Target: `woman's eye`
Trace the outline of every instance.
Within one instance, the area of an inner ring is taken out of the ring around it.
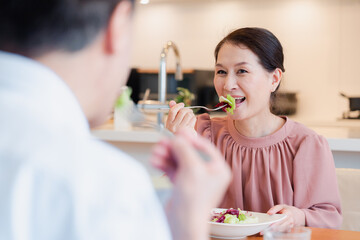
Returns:
[[[223,70],[219,70],[218,69],[217,74],[225,74],[227,73]]]
[[[237,71],[239,72],[237,73],[247,73],[247,71],[243,69],[241,69]]]

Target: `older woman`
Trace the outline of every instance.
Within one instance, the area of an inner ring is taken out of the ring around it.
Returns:
[[[226,117],[210,118],[208,114],[204,114],[197,117],[181,104],[170,103],[171,108],[167,122],[167,128],[174,132],[181,127],[187,127],[208,138],[219,148],[225,157],[226,161],[232,168],[233,180],[220,206],[226,208],[239,208],[250,211],[265,212],[269,214],[282,213],[288,216],[283,222],[277,224],[277,227],[286,229],[296,225],[303,225],[313,227],[336,228],[340,227],[342,218],[341,213],[340,200],[336,178],[333,158],[326,139],[299,123],[293,121],[284,116],[277,116],[271,113],[270,108],[271,99],[278,88],[284,71],[283,61],[284,57],[281,44],[275,36],[267,30],[259,28],[241,28],[231,33],[218,43],[215,50],[215,68],[214,85],[218,95],[226,97],[228,94],[235,98],[236,106],[234,113],[228,113]]]

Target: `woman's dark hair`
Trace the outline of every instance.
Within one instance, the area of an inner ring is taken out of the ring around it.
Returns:
[[[253,53],[257,55],[260,61],[260,63],[267,71],[271,72],[278,68],[285,72],[285,69],[283,65],[284,60],[283,49],[281,44],[277,38],[269,31],[265,29],[261,28],[241,28],[232,32],[219,42],[215,49],[215,61],[217,61],[218,55],[219,52],[224,43],[228,43],[236,45],[243,45],[250,49]],[[276,91],[270,96],[273,98]]]
[[[215,49],[215,60],[217,61],[219,51],[224,43],[230,43],[236,45],[244,45],[257,55],[260,60],[260,64],[266,69],[270,72],[275,70],[277,68],[281,69],[284,73],[285,70],[283,64],[284,59],[283,50],[282,46],[278,39],[269,31],[265,29],[261,28],[241,28],[234,31],[229,34],[222,40],[218,44]]]
[[[81,49],[94,40],[100,31],[106,26],[113,11],[120,0],[10,0],[0,1],[0,50],[19,53],[32,56],[41,54],[47,51],[52,50],[76,51]]]

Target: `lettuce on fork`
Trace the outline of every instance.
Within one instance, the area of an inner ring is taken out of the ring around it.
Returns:
[[[219,101],[221,103],[225,103],[229,106],[225,108],[226,112],[231,113],[229,114],[234,114],[234,111],[236,107],[235,99],[229,94],[228,93],[226,99],[224,96],[220,96]]]

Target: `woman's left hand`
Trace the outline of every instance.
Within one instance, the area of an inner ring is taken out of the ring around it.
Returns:
[[[273,224],[271,227],[278,231],[286,231],[290,229],[295,226],[304,226],[305,224],[305,215],[303,211],[296,207],[283,204],[279,205],[276,205],[268,210],[267,214],[272,215],[277,213],[280,214],[285,214],[287,217],[282,221]]]

